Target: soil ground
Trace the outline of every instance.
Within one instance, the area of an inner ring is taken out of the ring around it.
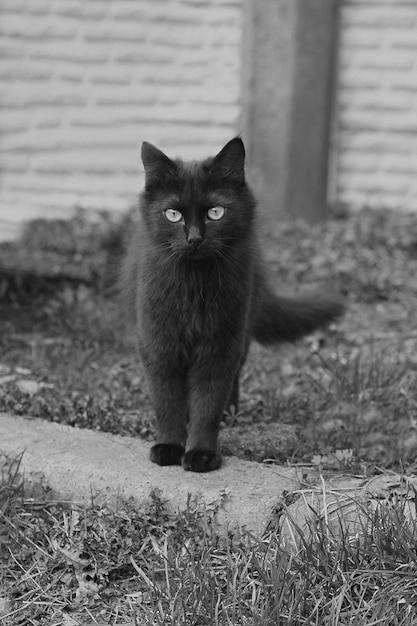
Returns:
[[[347,301],[347,315],[335,326],[295,344],[266,349],[253,344],[241,381],[241,403],[239,413],[226,415],[221,431],[222,453],[252,460],[315,465],[324,470],[364,470],[371,473],[382,467],[414,471],[417,448],[417,215],[365,210],[360,213],[342,215],[313,228],[302,223],[282,223],[267,233],[261,231],[260,238],[272,284],[276,290],[289,294],[315,290],[341,292]],[[131,216],[116,224],[107,216],[92,226],[81,213],[73,222],[31,223],[20,242],[0,246],[0,410],[19,415],[30,415],[75,426],[154,439],[153,413],[143,374],[134,346],[134,330],[125,325],[110,277],[123,249]]]

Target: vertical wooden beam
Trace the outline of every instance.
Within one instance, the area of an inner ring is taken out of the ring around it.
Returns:
[[[324,218],[328,214],[327,199],[327,180],[333,73],[337,27],[338,0],[246,0],[246,19],[244,35],[243,137],[248,148],[248,165],[249,177],[259,201],[260,211],[273,220],[284,214],[313,221]]]

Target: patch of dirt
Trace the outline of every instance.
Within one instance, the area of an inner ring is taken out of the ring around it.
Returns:
[[[397,467],[402,464],[412,470],[417,450],[417,329],[414,321],[417,302],[417,215],[366,210],[312,227],[301,223],[284,223],[260,235],[272,286],[278,291],[294,294],[304,290],[334,291],[344,294],[349,308],[341,322],[296,344],[267,349],[254,344],[242,374],[240,411],[226,417],[222,428],[223,452],[249,459],[273,459],[304,463]],[[21,243],[0,246],[0,410],[32,415],[77,426],[153,439],[153,414],[141,366],[136,357],[133,333],[124,323],[116,296],[107,287],[124,247],[126,224],[133,224],[131,215],[118,224],[105,216],[91,227],[80,213],[74,222],[48,222],[28,227]]]

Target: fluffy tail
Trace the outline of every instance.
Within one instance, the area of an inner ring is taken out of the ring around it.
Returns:
[[[256,341],[265,345],[287,341],[294,341],[335,320],[344,312],[344,303],[336,297],[327,297],[319,294],[291,299],[277,296],[265,288],[256,302],[252,322],[252,335]]]

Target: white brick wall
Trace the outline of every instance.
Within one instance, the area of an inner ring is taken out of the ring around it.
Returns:
[[[69,215],[76,206],[95,209],[124,209],[133,203],[143,183],[139,153],[141,140],[147,139],[170,153],[187,157],[209,155],[239,130],[241,74],[241,44],[244,0],[0,0],[0,239],[13,234],[21,220],[39,215],[48,217]],[[417,209],[417,0],[341,0],[340,62],[335,130],[332,149],[334,197],[358,205],[369,205]]]
[[[417,0],[343,0],[341,16],[340,52],[337,119],[333,150],[336,161],[336,194],[338,199],[361,206],[389,207],[417,210]]]
[[[133,203],[142,184],[140,146],[142,140],[152,141],[171,154],[194,156],[210,154],[236,133],[240,111],[240,41],[242,29],[241,0],[0,0],[0,237],[10,235],[22,220],[39,215],[48,217],[67,215],[77,206],[95,209],[124,209]]]

